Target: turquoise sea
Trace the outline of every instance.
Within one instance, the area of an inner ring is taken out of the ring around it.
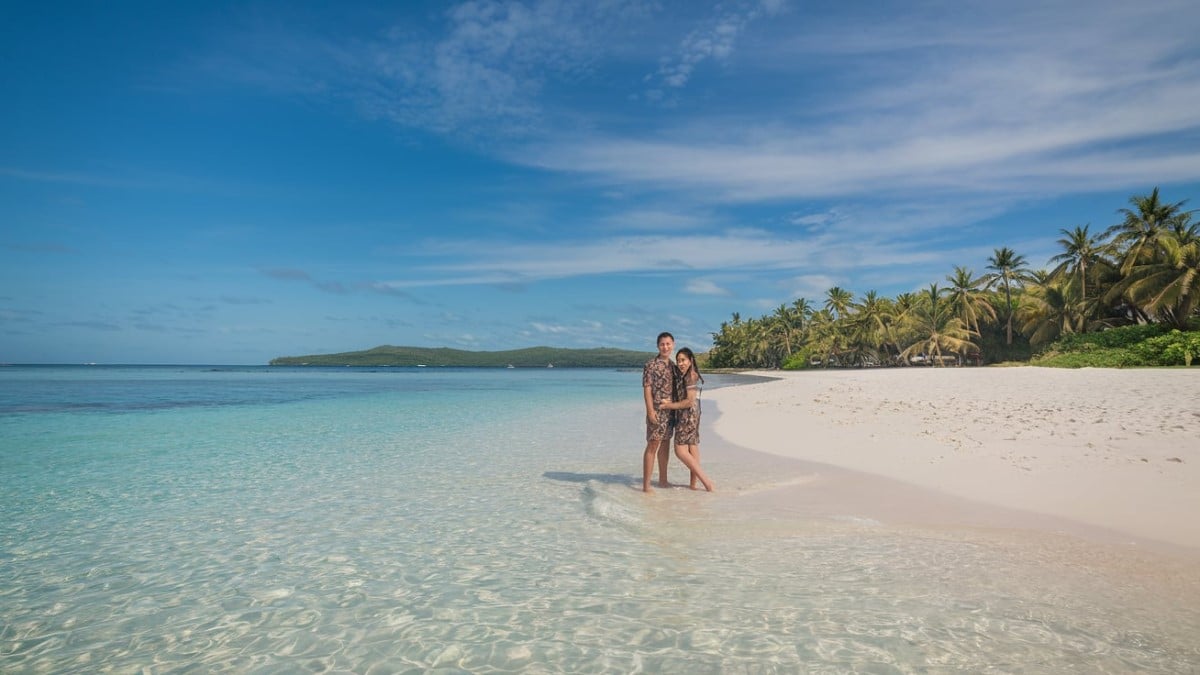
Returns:
[[[11,366],[0,371],[0,673],[24,673],[763,672],[1170,672],[1200,671],[1200,609],[1194,603],[1194,563],[1158,560],[1067,537],[1021,532],[900,526],[850,513],[829,517],[767,507],[754,496],[803,483],[811,468],[724,445],[708,429],[717,409],[706,406],[701,458],[719,488],[713,495],[680,488],[640,494],[642,437],[640,371],[524,369]],[[737,386],[737,377],[712,375],[708,386]],[[683,466],[672,460],[672,480],[686,481]]]

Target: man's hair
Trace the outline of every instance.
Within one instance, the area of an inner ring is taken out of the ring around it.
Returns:
[[[669,332],[664,331],[658,335],[656,341],[656,345],[665,337],[669,338],[674,342],[674,336]]]

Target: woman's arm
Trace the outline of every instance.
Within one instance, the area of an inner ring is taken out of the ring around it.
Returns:
[[[660,408],[676,410],[685,410],[691,408],[695,402],[697,394],[697,389],[695,385],[691,384],[686,387],[687,395],[685,399],[677,402],[673,402],[668,399],[663,399],[660,403]]]

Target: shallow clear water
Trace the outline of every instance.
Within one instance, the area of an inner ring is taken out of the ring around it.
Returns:
[[[0,672],[396,672],[436,670],[482,672],[1134,672],[1189,672],[1200,667],[1194,569],[1173,566],[1188,593],[1163,593],[1172,580],[1142,577],[1143,563],[1122,570],[1099,545],[1026,533],[904,529],[856,517],[818,519],[749,507],[746,496],[802,478],[801,468],[706,442],[704,461],[721,489],[716,495],[664,489],[649,498],[638,492],[642,438],[639,371],[549,370],[0,367]],[[673,479],[686,479],[681,464],[672,462]]]

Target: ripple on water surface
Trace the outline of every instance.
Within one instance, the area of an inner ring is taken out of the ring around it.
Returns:
[[[1166,560],[1157,577],[1137,555],[1063,538],[1002,532],[900,529],[866,518],[809,519],[742,508],[737,494],[802,482],[794,470],[774,472],[711,451],[704,460],[725,490],[712,495],[679,489],[641,495],[638,373],[628,377],[633,400],[602,400],[560,388],[524,387],[519,407],[507,398],[456,396],[432,400],[388,394],[277,403],[89,416],[73,424],[8,421],[14,437],[47,451],[45,464],[18,458],[3,463],[6,517],[0,524],[0,672],[209,672],[584,671],[1187,672],[1200,662],[1193,635],[1200,626],[1196,565]]]

